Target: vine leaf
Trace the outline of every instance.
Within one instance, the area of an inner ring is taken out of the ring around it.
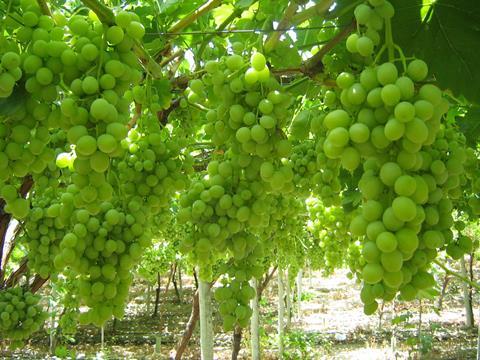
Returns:
[[[480,136],[480,106],[472,106],[466,113],[464,117],[457,117],[457,122],[461,130],[465,136],[467,141],[467,144],[475,148]]]
[[[480,46],[480,8],[477,0],[439,0],[431,3],[426,18],[422,21],[422,12],[423,4],[421,0],[396,0],[392,1],[396,7],[396,15],[393,20],[394,39],[405,51],[406,55],[414,55],[426,61],[429,65],[431,72],[435,77],[440,87],[444,89],[449,89],[457,96],[462,95],[472,102],[480,103],[480,71],[480,58],[477,53]]]
[[[12,93],[8,98],[0,98],[0,116],[4,116],[6,117],[11,116],[17,112],[23,107],[25,106],[25,102],[27,97],[28,97],[28,93],[26,92],[24,84],[17,84]]]

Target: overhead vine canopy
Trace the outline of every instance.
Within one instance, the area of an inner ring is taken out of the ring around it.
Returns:
[[[44,319],[35,294],[47,281],[70,280],[77,301],[88,309],[79,315],[79,322],[101,325],[112,317],[122,318],[134,271],[146,250],[153,259],[152,239],[163,236],[171,252],[182,252],[208,282],[222,274],[224,284],[216,293],[226,329],[247,325],[251,312],[248,303],[254,292],[248,280],[261,277],[272,263],[302,266],[307,260],[326,271],[349,263],[353,274],[363,281],[362,299],[367,314],[374,313],[380,300],[411,300],[433,288],[432,265],[441,251],[456,259],[472,248],[471,240],[452,231],[455,216],[476,217],[480,212],[478,150],[480,92],[479,87],[480,10],[474,1],[437,0],[429,4],[418,0],[319,1],[252,0],[224,1],[58,1],[10,0],[0,3],[1,22],[0,45],[0,234],[0,335],[19,341],[38,329]]]

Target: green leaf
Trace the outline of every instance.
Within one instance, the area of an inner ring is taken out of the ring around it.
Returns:
[[[244,9],[245,9],[251,6],[254,2],[254,0],[238,0],[234,5],[235,8]]]
[[[404,314],[402,315],[397,316],[393,318],[392,317],[391,324],[393,325],[402,323],[408,321],[411,317],[411,315],[409,314]]]
[[[0,98],[0,116],[4,116],[7,117],[13,115],[17,112],[23,107],[25,106],[25,101],[28,97],[27,93],[23,84],[17,84],[12,93],[8,98]]]
[[[278,68],[284,68],[297,67],[301,65],[302,61],[297,48],[291,44],[293,43],[288,39],[277,42],[275,50],[271,55],[271,63],[273,67]]]
[[[212,12],[212,14],[214,18],[215,23],[217,27],[221,24],[231,15],[234,10],[234,7],[230,4],[225,4],[215,8]]]
[[[396,0],[392,1],[396,8],[396,15],[393,20],[393,28],[394,40],[404,49],[407,56],[414,55],[426,61],[430,68],[430,74],[434,76],[441,88],[449,89],[457,96],[462,95],[472,102],[480,103],[480,71],[480,58],[477,53],[480,46],[480,8],[477,0],[439,0],[432,3],[425,19],[422,24],[422,12],[423,4],[421,0]]]
[[[467,141],[467,144],[475,148],[480,136],[480,106],[471,106],[463,117],[457,116],[457,122],[461,130],[465,136]]]

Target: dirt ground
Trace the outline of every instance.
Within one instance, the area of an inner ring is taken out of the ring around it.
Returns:
[[[303,278],[303,300],[300,305],[294,303],[292,321],[285,338],[285,359],[311,360],[322,359],[363,359],[367,360],[402,359],[476,359],[477,329],[464,329],[465,316],[458,282],[451,281],[443,302],[443,309],[439,311],[435,309],[437,301],[422,301],[421,330],[419,334],[420,305],[418,301],[409,305],[397,303],[394,312],[392,304],[388,304],[374,316],[364,316],[359,296],[360,285],[347,278],[345,271],[340,271],[326,279],[318,273],[308,274]],[[64,355],[74,359],[169,359],[176,343],[182,334],[191,311],[192,288],[187,286],[183,290],[181,304],[171,289],[166,295],[162,292],[159,316],[152,318],[153,304],[147,311],[145,286],[138,284],[133,290],[126,317],[120,321],[107,323],[104,332],[105,340],[102,352],[100,330],[93,327],[80,327],[73,341],[64,343]],[[261,343],[264,359],[277,359],[276,316],[276,281],[272,281],[265,293],[261,305]],[[56,359],[48,356],[49,337],[44,333],[38,332],[26,346],[13,352],[3,350],[0,354],[0,359]],[[216,312],[214,322],[216,360],[231,359],[232,334],[223,333],[220,316]],[[198,325],[183,359],[200,359]],[[239,359],[250,359],[248,330],[244,332]],[[392,324],[392,318],[397,320],[400,324]],[[478,303],[478,299],[474,298],[474,303]]]

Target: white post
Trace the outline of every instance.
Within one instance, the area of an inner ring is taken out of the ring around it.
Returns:
[[[298,320],[301,321],[302,317],[302,310],[301,306],[302,298],[302,285],[303,271],[304,270],[300,269],[297,275],[296,281],[297,291],[297,314]]]
[[[278,358],[283,360],[283,351],[284,345],[283,341],[284,333],[284,318],[285,314],[284,291],[284,286],[283,279],[284,275],[283,270],[279,265],[278,270],[278,276],[277,274],[278,282],[278,324],[277,328],[278,338]]]
[[[395,360],[397,357],[397,353],[396,355],[397,349],[397,328],[398,326],[396,322],[394,325],[393,323],[392,329],[391,346],[392,356]],[[396,310],[396,306],[395,298],[392,302],[392,306],[393,318],[395,319],[397,315]]]
[[[310,289],[313,288],[313,272],[311,266],[309,266],[309,285]]]
[[[252,314],[250,325],[251,344],[252,360],[260,360],[260,350],[259,327],[259,304],[257,290],[257,281],[254,277],[250,282],[250,284],[255,290],[255,297],[251,300]]]
[[[287,317],[286,322],[286,326],[287,330],[290,327],[291,323],[292,310],[291,293],[291,288],[289,279],[290,277],[290,269],[288,268],[286,272],[285,280],[286,298],[286,315]]]
[[[463,295],[466,319],[466,326],[469,328],[473,327],[473,311],[471,302],[470,295],[469,285],[464,281],[462,281]],[[463,255],[460,259],[461,271],[462,275],[466,278],[469,278],[466,267],[465,262],[464,256]]]
[[[478,327],[477,345],[477,355],[476,359],[479,360],[480,360],[480,323]],[[480,308],[479,310],[479,314],[478,317],[480,321]]]
[[[104,349],[104,327],[102,324],[101,331],[101,350],[103,353]]]
[[[56,293],[54,287],[52,286],[50,287],[51,291],[49,301],[49,310],[51,314],[50,319],[50,324],[49,345],[49,349],[51,354],[54,354],[55,346],[55,342],[56,320],[56,312],[54,298],[56,297]]]
[[[210,286],[207,282],[200,280],[199,283],[199,293],[200,327],[201,357],[201,360],[213,360],[213,333],[212,316],[211,305]]]

